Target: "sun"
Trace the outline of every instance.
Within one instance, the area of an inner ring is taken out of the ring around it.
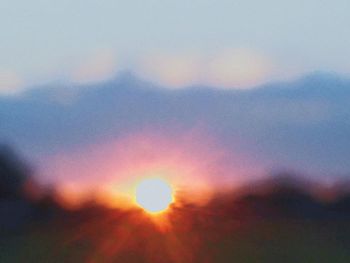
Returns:
[[[149,179],[145,179],[139,183],[136,189],[136,203],[140,206],[146,211],[150,213],[157,213],[165,211],[173,201],[173,189],[165,180],[157,178],[151,178]]]

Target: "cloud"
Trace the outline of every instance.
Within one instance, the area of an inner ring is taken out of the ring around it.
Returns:
[[[233,88],[237,89],[253,87],[270,80],[276,73],[276,68],[270,58],[252,49],[227,49],[229,50],[218,51],[211,54],[206,53],[190,52],[175,53],[167,52],[150,53],[147,55],[138,57],[132,64],[130,69],[145,79],[155,83],[163,87],[174,88],[184,88],[195,85],[203,85],[221,88]],[[64,70],[55,70],[49,74],[49,78],[53,79],[68,76],[69,81],[80,84],[97,83],[111,78],[119,71],[127,66],[125,59],[116,56],[116,52],[111,49],[101,49],[85,56],[78,61],[74,60],[69,62],[69,66]],[[0,93],[11,94],[20,92],[23,85],[21,78],[13,71],[0,71]],[[41,82],[47,82],[48,77],[40,77]],[[36,84],[40,81],[31,81],[25,85]]]
[[[162,85],[173,88],[177,88],[200,84],[209,85],[224,88],[249,88],[263,83],[269,79],[272,75],[274,68],[272,60],[266,56],[256,51],[249,49],[231,49],[213,53],[212,55],[200,55],[193,53],[171,54],[162,53],[149,55],[140,60],[138,69],[136,71],[143,77]]]
[[[214,56],[212,60],[208,64],[207,76],[206,81],[209,84],[226,88],[246,88],[255,86],[264,83],[271,76],[273,69],[273,64],[271,60],[265,56],[253,50],[245,49],[235,49],[222,52]]]
[[[161,54],[152,54],[143,58],[139,61],[139,65],[136,70],[138,74],[145,78],[155,82],[161,85],[173,88],[185,87],[189,85],[195,84],[198,80],[200,76],[200,57],[192,54],[167,54],[163,53]]]
[[[0,70],[0,95],[12,95],[16,94],[21,91],[22,86],[23,84],[22,80],[16,72],[8,70]]]
[[[89,56],[82,61],[77,67],[73,69],[70,75],[71,81],[75,83],[84,83],[97,82],[105,80],[111,77],[116,73],[117,69],[117,60],[115,52],[111,50],[100,50]]]

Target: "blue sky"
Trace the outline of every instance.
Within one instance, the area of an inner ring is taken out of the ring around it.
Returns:
[[[99,80],[113,75],[116,71],[128,68],[151,80],[172,86],[183,86],[198,82],[220,86],[252,86],[272,80],[294,76],[317,70],[330,71],[346,74],[350,73],[350,62],[347,55],[350,51],[350,3],[345,0],[324,1],[320,0],[296,1],[218,0],[169,1],[165,0],[136,1],[88,0],[34,1],[0,0],[0,30],[1,34],[0,53],[0,89],[7,92],[26,86],[38,83],[66,79],[80,82]],[[238,76],[227,76],[236,71]],[[174,77],[173,72],[177,73],[181,76]],[[210,65],[205,68],[201,65]]]

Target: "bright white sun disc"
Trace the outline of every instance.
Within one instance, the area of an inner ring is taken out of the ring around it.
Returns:
[[[149,212],[153,212],[154,213],[163,211],[167,209],[169,205],[173,202],[173,191],[170,185],[166,181],[156,178],[158,179],[146,179],[140,182],[136,189],[136,202],[144,209]]]

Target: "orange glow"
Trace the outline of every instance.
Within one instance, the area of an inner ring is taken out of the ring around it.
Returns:
[[[183,133],[147,130],[109,141],[96,143],[75,152],[63,153],[50,158],[47,162],[50,166],[46,174],[50,174],[54,180],[60,179],[55,182],[65,202],[71,200],[74,206],[80,201],[84,202],[89,194],[93,193],[93,197],[99,202],[112,207],[129,209],[136,207],[135,192],[140,181],[149,178],[160,178],[170,183],[173,190],[173,196],[179,206],[184,201],[197,204],[205,204],[211,197],[216,186],[222,189],[228,185],[223,175],[229,175],[237,182],[245,176],[240,170],[245,161],[239,156],[227,151],[212,138],[197,130],[193,130]]]

